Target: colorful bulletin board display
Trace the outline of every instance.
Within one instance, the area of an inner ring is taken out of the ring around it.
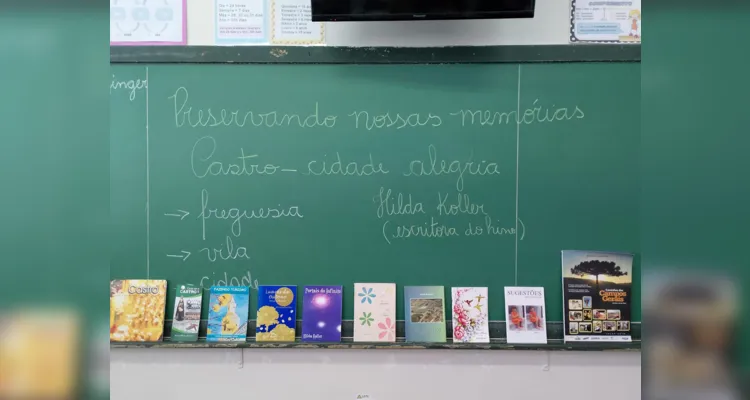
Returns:
[[[617,43],[640,43],[642,34],[641,23],[641,0],[634,0],[619,1],[614,5],[608,5],[608,3],[597,0],[572,0],[571,9],[570,42]]]
[[[116,46],[159,45],[187,45],[187,0],[110,0],[110,45]]]

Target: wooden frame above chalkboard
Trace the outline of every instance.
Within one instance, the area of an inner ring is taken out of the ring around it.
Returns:
[[[641,46],[632,44],[618,45],[608,45],[550,45],[528,46],[476,46],[411,48],[406,47],[336,47],[316,46],[312,47],[292,46],[253,46],[231,47],[209,46],[110,46],[110,63],[226,63],[293,64],[305,63],[316,64],[417,64],[470,63],[542,63],[565,62],[641,62]]]

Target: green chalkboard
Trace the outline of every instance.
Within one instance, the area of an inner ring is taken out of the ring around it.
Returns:
[[[502,288],[509,285],[545,286],[549,321],[562,321],[560,249],[593,249],[640,253],[639,221],[640,67],[637,63],[544,63],[532,64],[375,65],[125,64],[112,66],[111,101],[111,209],[115,234],[111,278],[162,278],[209,287],[213,284],[341,284],[348,288],[343,317],[352,319],[353,282],[394,282],[400,285],[489,286],[491,320],[504,320]],[[640,297],[637,258],[633,300]],[[640,320],[640,305],[636,299],[633,320]]]

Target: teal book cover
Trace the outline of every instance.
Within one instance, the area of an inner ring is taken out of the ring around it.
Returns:
[[[406,341],[413,342],[446,342],[446,332],[445,311],[444,290],[444,286],[405,286],[404,291],[405,315],[405,327]]]
[[[213,286],[210,290],[210,295],[207,334],[207,341],[211,342],[224,341],[245,341],[247,332],[249,305],[249,287],[243,286]]]
[[[297,288],[293,285],[286,286],[264,285],[260,285],[258,289],[258,306],[256,326],[256,341],[261,342],[265,341],[278,342],[293,342],[295,339],[296,317],[296,300]]]

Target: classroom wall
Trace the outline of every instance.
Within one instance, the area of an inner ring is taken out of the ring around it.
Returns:
[[[537,0],[536,13],[534,19],[500,20],[426,21],[354,22],[326,23],[326,44],[332,46],[409,46],[423,47],[427,46],[490,45],[526,45],[569,44],[570,7],[569,0]],[[215,19],[213,0],[188,0],[188,45],[214,45]]]
[[[356,400],[358,395],[367,395],[369,400],[539,399],[574,400],[588,399],[626,400],[641,399],[641,353],[540,351],[428,350],[215,349],[111,349],[111,400],[127,400],[135,398],[174,399],[259,398],[277,400],[295,399],[316,400]]]
[[[111,400],[138,398],[189,399],[259,397],[270,399],[355,399],[361,394],[372,400],[454,400],[458,398],[507,398],[573,400],[584,398],[605,398],[609,400],[640,399],[641,354],[613,352],[393,350],[230,349],[112,349],[110,356]],[[565,0],[537,0],[536,18],[523,20],[433,21],[401,22],[327,23],[327,46],[418,46],[567,44],[569,36],[569,2]],[[209,0],[188,0],[188,45],[214,45],[214,2]]]

